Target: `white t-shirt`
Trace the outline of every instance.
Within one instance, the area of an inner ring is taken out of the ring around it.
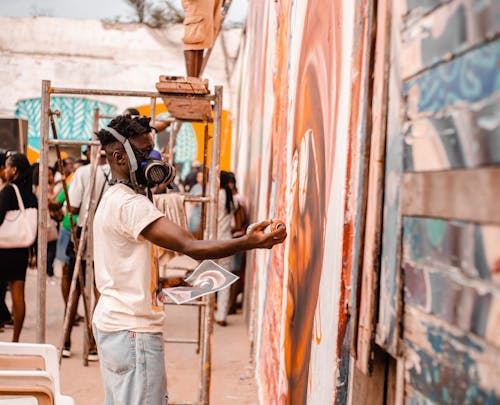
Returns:
[[[80,208],[77,223],[78,226],[83,226],[87,209],[88,202],[91,196],[91,189],[90,185],[91,175],[91,164],[88,164],[76,170],[71,181],[71,185],[68,190],[70,203],[72,207]],[[101,192],[106,191],[109,186],[107,185],[106,177],[110,177],[110,167],[108,163],[103,165],[98,165],[97,168],[95,186],[95,191],[96,199],[100,198]]]
[[[94,261],[96,286],[101,294],[93,316],[97,328],[106,332],[112,332],[126,330],[140,332],[157,333],[162,331],[164,320],[163,308],[154,306],[153,296],[156,289],[156,278],[152,258],[152,244],[139,235],[147,226],[164,215],[144,196],[136,193],[126,185],[118,184],[109,188],[102,197],[94,219]]]

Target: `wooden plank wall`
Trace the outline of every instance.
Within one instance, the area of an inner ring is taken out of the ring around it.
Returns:
[[[376,341],[390,353],[402,357],[404,362],[405,403],[414,404],[434,403],[453,404],[500,404],[500,219],[498,214],[500,149],[500,3],[496,0],[404,0],[400,15],[400,50],[392,62],[399,64],[399,80],[391,75],[391,80],[401,83],[402,117],[399,137],[392,139],[389,124],[386,154],[386,189],[382,257],[381,286],[388,285],[390,290],[381,290]],[[401,288],[396,281],[403,279],[403,311],[400,320],[394,306]],[[387,193],[388,187],[399,184],[400,200],[394,202]],[[394,334],[393,329],[401,320],[402,332]],[[401,244],[395,243],[398,233],[401,229]],[[401,151],[399,158],[394,150]]]

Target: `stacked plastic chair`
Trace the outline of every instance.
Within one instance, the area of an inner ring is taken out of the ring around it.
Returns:
[[[33,399],[40,405],[75,405],[73,398],[61,394],[60,387],[60,376],[57,350],[55,346],[47,344],[10,343],[0,341],[0,405],[9,404],[33,403]]]

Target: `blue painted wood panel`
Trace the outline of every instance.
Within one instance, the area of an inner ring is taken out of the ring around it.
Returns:
[[[500,327],[498,323],[500,303],[500,290],[489,287],[487,283],[482,283],[453,272],[449,271],[418,267],[405,262],[404,267],[404,277],[405,281],[404,294],[405,305],[415,306],[424,312],[431,314],[442,321],[463,331],[484,339],[494,346],[500,346],[498,339],[500,335]]]
[[[500,39],[472,50],[462,56],[428,71],[420,76],[405,83],[403,92],[406,99],[406,112],[408,120],[431,116],[444,111],[449,108],[468,103],[475,103],[495,95],[500,89],[500,41]]]
[[[485,43],[489,39],[494,38],[500,29],[500,15],[498,11],[500,4],[497,0],[455,0],[445,4],[434,12],[422,18],[415,20],[413,19],[403,26],[402,38],[403,39],[400,57],[402,78],[406,79],[439,63],[446,62],[472,48]]]
[[[441,219],[414,217],[403,217],[403,260],[417,266],[439,270],[453,270],[465,277],[487,281],[500,288],[500,226],[482,225],[459,221],[449,221]]]
[[[398,60],[401,104],[400,115],[388,115],[388,135],[386,153],[386,176],[379,320],[376,342],[390,349],[398,323],[402,323],[401,344],[405,367],[405,404],[500,404],[500,226],[495,226],[486,218],[483,224],[464,222],[464,216],[458,215],[459,221],[420,217],[401,217],[401,179],[405,172],[478,168],[481,173],[500,164],[500,10],[499,0],[404,0],[402,17],[396,29],[401,38],[400,51],[393,55]],[[397,312],[389,306],[398,304],[400,299],[403,304],[403,319],[396,319]],[[423,197],[434,195],[429,187],[423,189]],[[400,125],[397,135],[390,123],[394,121]],[[402,292],[397,289],[397,278],[402,277]],[[477,188],[478,201],[486,194]],[[413,195],[406,190],[405,196]]]
[[[404,0],[406,3],[406,8],[405,13],[413,16],[413,17],[417,16],[421,16],[423,14],[433,10],[450,0]]]
[[[406,391],[408,395],[406,402],[420,404],[427,400],[441,404],[497,404],[500,399],[500,370],[498,366],[500,362],[500,350],[488,344],[484,339],[478,338],[442,322],[439,318],[427,314],[412,306],[407,305],[405,309],[404,321],[406,326],[403,338],[404,343]]]
[[[404,172],[470,168],[495,165],[500,165],[500,102],[500,93],[490,101],[486,103],[482,102],[460,107],[438,117],[432,117],[420,119],[407,123],[404,136]]]
[[[405,341],[407,347],[405,351],[406,358],[412,359],[407,362],[407,379],[406,383],[424,395],[432,401],[439,404],[487,405],[499,404],[500,399],[497,391],[484,389],[477,378],[474,360],[470,358],[467,350],[460,358],[438,358],[434,355],[428,353],[409,341]]]

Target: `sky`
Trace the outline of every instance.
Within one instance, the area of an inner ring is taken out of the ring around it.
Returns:
[[[124,0],[87,0],[83,1],[79,0],[0,0],[0,15],[4,16],[19,17],[27,17],[39,15],[47,15],[57,17],[79,18],[86,19],[111,19],[118,16],[130,15],[132,10]]]
[[[115,20],[118,18],[122,21],[127,21],[133,14],[132,9],[128,5],[126,0],[21,0],[0,0],[0,16],[21,17],[30,17],[40,15],[46,15],[56,17]],[[231,22],[241,21],[245,19],[248,0],[233,0],[230,11],[226,19]],[[176,5],[182,11],[181,0],[171,0],[171,3]],[[161,0],[150,0],[156,2],[161,2]]]

